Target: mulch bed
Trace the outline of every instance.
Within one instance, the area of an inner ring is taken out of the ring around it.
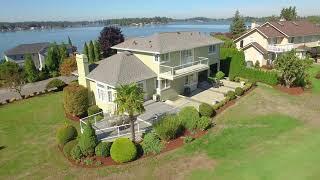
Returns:
[[[118,163],[112,160],[110,156],[108,157],[97,157],[95,156],[88,158],[93,160],[93,164],[89,165],[87,165],[82,162],[76,162],[76,161],[65,156],[65,158],[67,158],[69,162],[75,166],[85,168],[94,168],[106,166],[123,165],[120,163]],[[160,154],[163,153],[182,147],[184,144],[184,139],[186,136],[190,136],[196,139],[201,137],[208,133],[206,132],[208,131],[199,131],[194,133],[188,132],[190,131],[185,131],[184,134],[173,140],[166,142],[164,147]],[[148,155],[144,154],[136,159],[137,160],[149,157],[153,157],[158,155]],[[95,163],[99,161],[100,163],[101,161],[101,165],[96,165]],[[63,151],[62,148],[58,147],[61,152],[63,155]]]
[[[292,95],[300,95],[304,93],[304,89],[301,87],[294,87],[288,88],[284,86],[278,85],[274,87],[276,89],[282,92]]]

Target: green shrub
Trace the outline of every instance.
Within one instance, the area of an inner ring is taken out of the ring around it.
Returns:
[[[225,96],[230,98],[230,100],[232,100],[236,99],[236,95],[234,91],[228,91],[225,95]]]
[[[106,157],[110,155],[110,148],[112,144],[111,142],[100,142],[95,148],[95,155],[98,156],[102,157]]]
[[[91,165],[93,165],[93,161],[94,163],[93,159],[89,158],[87,158],[83,160],[84,164],[88,166]]]
[[[276,71],[266,71],[258,69],[250,68],[243,68],[241,71],[241,73],[239,75],[244,78],[251,80],[250,81],[259,82],[266,83],[264,84],[274,85],[278,84],[278,75]]]
[[[67,125],[65,126],[64,126],[58,129],[56,136],[58,144],[61,146],[63,146],[68,142],[72,140],[76,139],[77,135],[78,135],[77,131],[75,127],[71,125]]]
[[[86,113],[88,108],[88,90],[82,86],[74,83],[70,84],[63,89],[63,96],[64,108],[66,112],[67,113],[76,116],[80,116]]]
[[[83,156],[83,155],[79,146],[80,145],[77,145],[73,147],[71,151],[71,157],[75,160],[80,160]]]
[[[199,108],[199,112],[201,116],[204,116],[209,117],[213,116],[214,111],[212,107],[210,107],[212,106],[206,103],[201,103],[203,104],[200,104]]]
[[[239,77],[235,77],[234,80],[236,82],[240,82],[241,78]]]
[[[86,156],[90,156],[94,154],[95,150],[95,148],[98,142],[97,139],[95,132],[96,131],[92,128],[91,124],[90,124],[82,126],[84,127],[83,132],[79,138],[79,142],[78,144],[80,148],[83,155]]]
[[[238,87],[235,89],[235,94],[238,96],[242,96],[244,94],[244,90],[242,88]]]
[[[156,133],[160,138],[161,139],[167,141],[175,138],[183,131],[183,127],[179,118],[177,115],[168,115],[164,117],[159,121],[155,124],[154,129]]]
[[[225,75],[222,71],[218,71],[215,76],[215,78],[217,78],[219,80],[223,79],[225,76]]]
[[[90,116],[96,114],[103,111],[102,110],[102,109],[97,106],[97,105],[93,105],[89,107],[87,111],[89,117]],[[96,119],[96,121],[102,120],[103,118],[103,114],[101,113],[99,114],[94,117],[90,117],[90,120],[93,121],[95,117]]]
[[[64,81],[63,81],[59,79],[54,79],[49,82],[48,83],[46,86],[46,89],[53,89],[55,88],[59,90],[62,90],[64,86],[65,88],[66,84]]]
[[[161,151],[163,147],[163,145],[160,140],[158,136],[153,132],[149,132],[151,133],[148,133],[144,136],[142,144],[142,147],[145,154],[153,153],[154,154],[159,154]]]
[[[202,130],[202,131],[206,130],[210,127],[212,123],[211,124],[211,119],[208,117],[203,116],[203,117],[200,118],[197,123],[197,129]]]
[[[189,106],[190,107],[186,107],[182,108],[180,112],[179,113],[179,117],[181,121],[183,126],[189,130],[191,131],[195,129],[196,129],[196,122],[199,118],[199,113],[196,108]]]
[[[117,138],[113,143],[110,150],[111,158],[116,162],[121,163],[128,162],[136,158],[137,154],[137,150],[135,145],[132,141],[127,138]]]
[[[191,143],[194,139],[194,138],[190,136],[186,136],[184,139],[184,143],[186,144]]]
[[[75,145],[76,146],[78,142],[77,140],[71,140],[73,141],[69,141],[68,144],[67,142],[63,148],[63,152],[66,157],[70,158],[71,156],[71,152]]]

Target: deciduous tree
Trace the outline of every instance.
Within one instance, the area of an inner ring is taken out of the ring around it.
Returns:
[[[8,88],[16,92],[22,97],[21,90],[22,92],[22,88],[25,83],[24,73],[23,73],[22,69],[19,68],[19,65],[13,62],[8,61],[0,65],[0,79],[3,83],[3,86]]]
[[[124,37],[120,29],[121,28],[109,26],[111,27],[105,27],[100,33],[100,37],[99,35],[98,41],[100,45],[103,56],[104,57],[108,57],[116,53],[116,50],[111,49],[111,47],[124,41]]]
[[[70,76],[72,72],[76,70],[77,69],[77,65],[76,62],[75,57],[70,57],[66,59],[65,59],[60,66],[59,71],[61,75],[66,76]]]
[[[283,8],[281,11],[280,17],[288,21],[296,20],[297,18],[297,13],[296,8],[295,6],[291,6],[287,8]]]

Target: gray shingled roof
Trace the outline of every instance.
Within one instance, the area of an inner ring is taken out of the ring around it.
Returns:
[[[4,54],[8,56],[11,55],[22,55],[27,54],[38,53],[45,48],[49,47],[50,43],[46,42],[42,42],[44,43],[38,43],[26,44],[22,44],[15,47],[4,52]]]
[[[119,53],[110,57],[100,61],[98,66],[93,70],[89,74],[87,77],[94,80],[113,86],[127,84],[144,80],[157,77],[157,75],[134,55],[128,52],[122,52],[124,53]]]
[[[164,53],[198,47],[211,45],[223,43],[223,41],[217,39],[206,34],[199,32],[166,32],[162,33],[157,33],[150,36],[144,37],[140,37],[129,39],[119,44],[112,47],[112,48],[117,49],[122,49],[132,51],[142,51],[156,53]]]

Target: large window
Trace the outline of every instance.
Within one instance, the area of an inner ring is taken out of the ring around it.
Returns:
[[[102,101],[103,102],[113,102],[113,94],[112,96],[113,89],[110,87],[109,86],[105,87],[104,85],[97,83],[97,94],[98,100]]]
[[[216,46],[214,45],[213,45],[209,46],[209,48],[208,53],[211,54],[217,53],[216,52]]]
[[[193,61],[193,57],[192,50],[184,50],[182,51],[181,52],[181,63],[182,65],[185,64],[191,63]]]
[[[161,63],[165,63],[169,61],[169,53],[165,53],[167,54],[163,54],[161,60],[160,59]]]

